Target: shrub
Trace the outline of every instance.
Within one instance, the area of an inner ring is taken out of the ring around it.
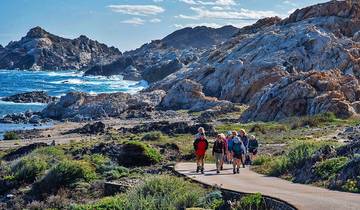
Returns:
[[[169,176],[156,176],[147,179],[142,183],[138,185],[126,193],[111,197],[105,198],[93,204],[73,206],[72,209],[80,210],[91,209],[107,209],[130,210],[153,209],[184,209],[190,207],[197,207],[210,208],[208,207],[219,205],[218,193],[210,194],[206,195],[206,190],[201,187],[200,186],[186,181],[181,178]]]
[[[136,141],[131,141],[124,143],[128,146],[136,146],[142,150],[143,154],[146,158],[148,158],[151,163],[157,163],[161,161],[162,160],[162,156],[161,155],[157,150],[150,146],[144,143]]]
[[[119,166],[118,166],[113,169],[107,172],[106,173],[106,177],[111,180],[129,176],[129,169],[125,167]]]
[[[157,141],[162,139],[163,137],[162,133],[158,131],[154,131],[152,132],[146,133],[142,138],[141,140],[148,141]]]
[[[271,156],[266,154],[262,154],[262,155],[257,156],[252,163],[252,165],[263,165],[267,163],[271,162],[272,158]]]
[[[360,191],[360,190],[357,186],[357,181],[353,179],[348,179],[350,180],[347,180],[345,184],[342,187],[343,190],[349,192],[359,193]]]
[[[5,132],[4,135],[4,140],[15,140],[19,139],[19,138],[16,132],[12,131],[7,131],[9,132]]]
[[[272,176],[279,176],[285,173],[288,169],[289,164],[288,160],[286,156],[277,156],[279,157],[275,157],[273,161],[270,163],[268,172],[266,173]]]
[[[13,173],[16,180],[25,182],[30,183],[36,180],[39,176],[43,174],[48,167],[48,163],[46,162],[46,158],[43,157],[45,156],[27,156],[23,158],[12,167],[12,173]]]
[[[338,157],[336,158],[332,158],[316,164],[315,167],[315,173],[320,177],[323,179],[327,179],[339,172],[346,164],[348,162],[348,158],[346,157]]]
[[[292,147],[286,156],[288,160],[288,165],[290,169],[295,168],[297,168],[303,166],[306,160],[308,160],[314,153],[316,151],[321,148],[321,144],[320,144],[316,142],[302,142],[298,144],[296,144]]]
[[[246,209],[255,210],[266,209],[263,197],[262,196],[260,193],[256,193],[254,194],[248,195],[241,198],[240,203],[240,207],[236,208],[239,209]]]
[[[88,162],[82,161],[76,161],[64,160],[50,170],[46,176],[41,180],[33,186],[35,191],[38,191],[46,193],[56,192],[60,187],[66,187],[76,182],[81,181],[90,181],[96,178],[95,169]]]
[[[67,159],[63,150],[56,147],[51,146],[49,147],[42,147],[35,150],[29,155],[31,155],[37,156],[35,155],[43,156],[47,163],[51,165],[57,163],[62,160]]]
[[[310,126],[311,127],[315,127],[319,126],[324,123],[331,122],[335,122],[337,119],[334,113],[328,112],[329,113],[324,113],[313,116],[308,116],[304,117],[296,118],[292,124],[291,128],[294,129],[296,129],[300,127]]]

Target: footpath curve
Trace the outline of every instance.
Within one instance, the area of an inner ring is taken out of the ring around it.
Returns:
[[[224,189],[245,193],[254,193],[259,192],[263,195],[275,198],[286,202],[292,205],[299,210],[360,210],[360,194],[350,193],[330,190],[313,186],[293,183],[276,177],[270,177],[256,173],[246,168],[241,168],[240,173],[235,175],[232,172],[232,165],[224,165],[224,169],[220,174],[216,174],[215,164],[205,164],[205,174],[203,175],[195,172],[195,163],[182,163],[184,162],[175,164],[175,170],[179,173],[198,182],[208,185],[217,185]]]

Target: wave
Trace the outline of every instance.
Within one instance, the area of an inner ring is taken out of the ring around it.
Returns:
[[[47,72],[47,71],[42,73],[45,75],[54,77],[57,76],[71,76],[78,77],[83,76],[84,72],[82,71],[69,71],[55,72],[51,71]]]
[[[0,100],[0,105],[16,105],[31,106],[45,106],[48,104],[44,103],[40,103],[36,102],[30,103],[17,103],[9,101],[4,101]]]

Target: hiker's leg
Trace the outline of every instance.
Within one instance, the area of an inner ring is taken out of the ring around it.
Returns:
[[[245,168],[245,164],[244,155],[242,155],[244,154],[240,155],[240,159],[241,163],[243,166],[243,168]],[[239,165],[240,167],[240,164]]]

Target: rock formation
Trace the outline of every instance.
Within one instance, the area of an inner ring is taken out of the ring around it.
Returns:
[[[185,28],[174,32],[161,40],[155,40],[148,44],[145,44],[139,48],[125,53],[117,60],[107,65],[98,65],[91,68],[84,74],[89,75],[103,75],[107,76],[114,75],[123,75],[125,79],[132,80],[138,80],[142,79],[153,82],[163,79],[168,75],[179,70],[184,66],[198,59],[198,56],[207,49],[223,42],[235,34],[239,30],[236,28],[231,26],[227,26],[217,29],[201,26],[202,27],[189,28]]]
[[[357,92],[360,75],[360,52],[359,33],[360,3],[356,1],[333,1],[316,5],[296,11],[288,18],[281,21],[277,18],[269,18],[259,21],[253,25],[239,30],[237,34],[224,43],[220,44],[214,49],[210,49],[205,52],[195,61],[150,86],[149,90],[162,89],[169,92],[176,83],[183,83],[187,78],[202,85],[204,94],[222,100],[228,100],[232,102],[245,103],[254,106],[243,116],[243,120],[277,120],[294,115],[316,114],[331,111],[342,117],[347,117],[359,111]],[[308,78],[316,77],[323,83],[331,84],[329,88],[320,87]],[[321,74],[305,73],[314,71],[323,72],[332,71],[338,71],[338,73]],[[286,109],[281,113],[271,113],[271,116],[264,116],[271,112],[267,108],[273,110]],[[345,90],[336,90],[331,88],[345,86],[350,91],[349,95]],[[275,100],[270,100],[268,95],[261,98],[261,94],[271,94]],[[298,102],[294,107],[289,107],[291,103],[287,100]],[[338,77],[335,82],[332,76]],[[279,104],[276,98],[283,102]],[[342,85],[335,86],[334,82]],[[254,108],[255,103],[260,107]],[[258,113],[249,114],[250,111]]]
[[[90,39],[83,35],[75,39],[67,39],[52,34],[39,27],[35,27],[30,30],[25,37],[24,37],[19,41],[10,42],[6,47],[0,50],[0,69],[23,69],[46,70],[59,70],[80,69],[84,69],[99,63],[109,63],[118,58],[122,54],[119,50],[113,47],[109,47],[96,41]]]
[[[9,101],[17,103],[49,103],[56,100],[58,98],[49,96],[47,92],[43,91],[31,91],[33,92],[28,92],[17,94],[10,96],[2,98],[1,100],[5,101]]]
[[[159,105],[165,94],[164,91],[159,90],[151,92],[141,93],[132,95],[127,93],[100,94],[95,96],[84,93],[76,92],[71,92],[60,98],[60,102],[51,103],[42,111],[41,115],[46,118],[57,119],[55,120],[67,119],[75,121],[79,121],[93,119],[99,119],[109,117],[121,117],[126,118],[130,115],[134,115],[133,111],[146,114],[153,111],[157,105]]]

